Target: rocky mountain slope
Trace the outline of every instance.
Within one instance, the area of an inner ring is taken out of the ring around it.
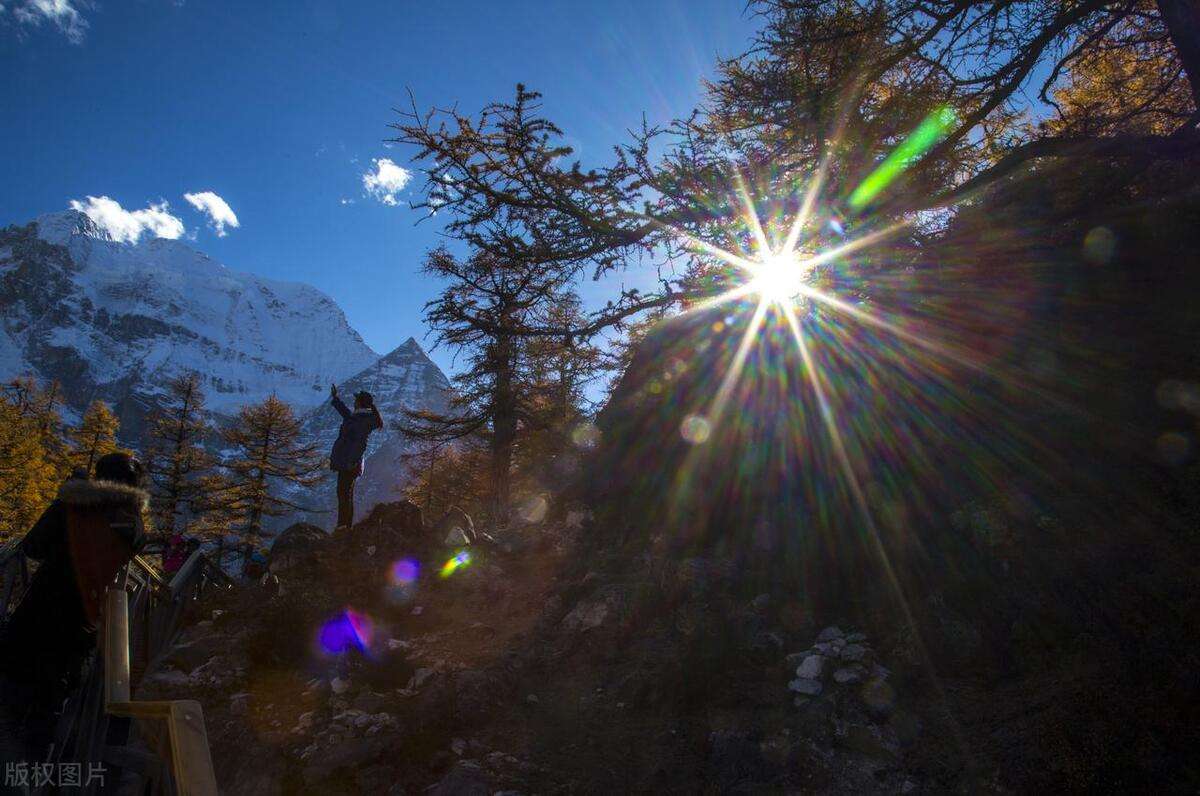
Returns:
[[[350,325],[334,300],[311,286],[268,279],[230,269],[179,240],[151,239],[132,244],[115,241],[85,214],[74,210],[44,215],[28,224],[0,229],[0,380],[25,375],[60,382],[66,400],[65,413],[72,420],[95,398],[109,402],[120,417],[122,441],[138,449],[147,417],[171,377],[193,370],[201,375],[209,409],[219,424],[245,405],[275,394],[307,415],[306,430],[328,445],[336,435],[339,419],[326,403],[330,383],[338,383],[347,395],[364,388],[374,392],[390,426],[372,438],[372,476],[362,482],[359,492],[360,511],[396,493],[403,478],[399,461],[404,445],[392,423],[407,408],[444,409],[448,380],[412,339],[385,356],[379,357]]]

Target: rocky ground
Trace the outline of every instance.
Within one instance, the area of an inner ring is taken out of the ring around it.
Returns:
[[[1028,568],[1000,567],[1024,607],[1002,621],[964,611],[961,594],[932,589],[911,606],[919,621],[908,627],[892,612],[819,616],[785,589],[748,594],[739,565],[717,557],[674,558],[654,545],[615,550],[594,543],[596,524],[582,514],[522,529],[470,549],[471,561],[443,578],[439,570],[457,552],[434,539],[405,537],[392,531],[385,508],[346,537],[335,539],[281,575],[282,593],[247,585],[199,603],[177,646],[145,680],[139,697],[198,698],[204,708],[220,784],[225,793],[405,793],[812,792],[833,793],[1026,792],[1156,783],[1169,790],[1189,781],[1176,756],[1196,733],[1190,722],[1187,638],[1155,640],[1154,617],[1166,594],[1186,594],[1184,580],[1162,586],[1162,573],[1130,566],[1135,575],[1098,579],[1088,569],[1057,571],[1085,605],[1091,588],[1120,589],[1133,619],[1111,640],[1102,629],[1111,616],[1049,636],[1046,627],[1075,615]],[[319,630],[350,610],[363,644],[337,654],[321,648]],[[1003,522],[976,505],[954,519],[961,532],[1003,537]],[[1121,654],[1113,644],[1158,644],[1157,687],[1137,671],[1146,658]],[[415,583],[396,586],[394,561],[418,559],[421,572]],[[1128,562],[1136,540],[1125,550],[1105,553]],[[1147,597],[1138,579],[1156,583]]]

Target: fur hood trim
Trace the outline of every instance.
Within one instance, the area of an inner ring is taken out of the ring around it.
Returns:
[[[70,479],[63,484],[58,493],[58,499],[68,505],[83,507],[107,505],[130,505],[142,510],[148,503],[149,496],[145,490],[116,482],[99,480]]]

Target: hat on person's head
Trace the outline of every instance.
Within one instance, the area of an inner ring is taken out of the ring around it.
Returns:
[[[95,464],[95,476],[97,480],[111,481],[137,487],[141,485],[144,475],[144,468],[141,462],[130,453],[114,452],[102,456]]]
[[[361,391],[355,394],[355,401],[356,405],[367,406],[371,406],[374,402],[373,395],[367,391]]]

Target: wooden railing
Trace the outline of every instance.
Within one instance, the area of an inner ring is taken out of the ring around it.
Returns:
[[[132,686],[168,651],[179,630],[184,609],[207,588],[232,586],[232,581],[197,550],[168,582],[147,559],[136,555],[107,595],[101,649],[90,657],[78,688],[64,706],[47,764],[78,763],[86,772],[92,764],[139,778],[138,793],[216,795],[217,791],[201,707],[192,700],[132,701]],[[96,793],[99,783],[76,789],[82,793]],[[53,793],[49,787],[34,793]]]
[[[159,748],[165,748],[175,792],[184,796],[216,796],[217,788],[201,705],[194,700],[150,701],[132,701],[130,689],[130,642],[128,622],[128,593],[116,588],[107,593],[104,657],[105,678],[104,685],[104,704],[107,715],[133,719],[165,721],[166,744],[158,743]],[[161,770],[155,770],[148,779],[161,778]]]

